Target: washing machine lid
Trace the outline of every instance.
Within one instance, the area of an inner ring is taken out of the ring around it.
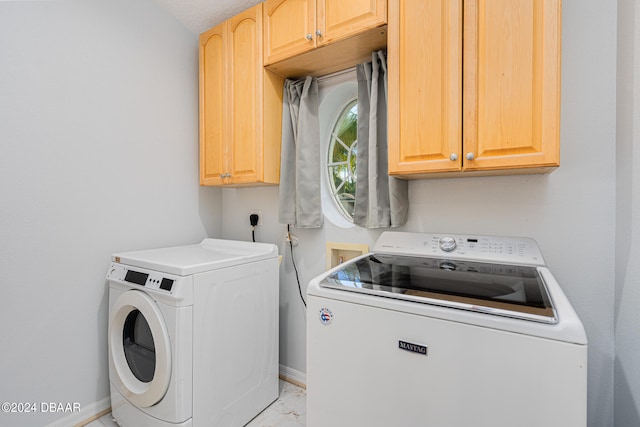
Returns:
[[[393,254],[373,253],[345,263],[327,276],[319,285],[323,287],[415,302],[442,306],[545,323],[557,323],[558,319],[544,280],[536,267],[479,262],[428,257],[417,257]]]
[[[278,257],[278,251],[276,246],[272,244],[216,239],[203,239],[200,244],[118,253],[112,255],[112,261],[131,266],[143,268],[180,276],[186,276],[261,260]]]

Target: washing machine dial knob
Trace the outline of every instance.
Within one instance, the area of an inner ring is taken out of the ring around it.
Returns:
[[[449,236],[445,236],[439,239],[439,245],[440,249],[446,252],[450,252],[456,249],[457,245],[455,240],[453,237]]]

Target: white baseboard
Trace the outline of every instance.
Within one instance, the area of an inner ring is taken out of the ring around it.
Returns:
[[[81,426],[97,418],[97,416],[110,409],[111,401],[109,396],[97,402],[85,405],[77,412],[70,415],[69,416],[46,425],[45,427],[64,427]],[[301,387],[306,388],[306,374],[284,365],[279,365],[279,374],[282,379]]]
[[[284,380],[292,383],[301,387],[306,388],[306,374],[304,373],[284,365],[280,364],[279,367],[279,371],[280,377]]]
[[[101,414],[110,409],[111,401],[109,395],[107,397],[99,401],[82,406],[80,410],[62,419],[56,421],[45,426],[46,427],[69,427],[81,425],[91,421]]]

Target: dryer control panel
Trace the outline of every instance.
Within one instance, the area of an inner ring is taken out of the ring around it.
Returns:
[[[119,264],[113,263],[107,276],[109,278],[135,284],[153,289],[171,292],[175,280],[164,276],[159,273],[140,271],[135,270]]]

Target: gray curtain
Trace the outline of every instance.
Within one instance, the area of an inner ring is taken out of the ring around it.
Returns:
[[[283,119],[280,176],[279,201],[279,222],[283,224],[291,224],[298,228],[321,228],[323,218],[321,204],[318,104],[318,90],[316,78],[308,77],[304,80],[295,81],[289,79],[285,80],[283,98]]]
[[[372,62],[361,64],[356,67],[358,83],[358,142],[356,162],[356,194],[354,218],[354,224],[368,228],[384,228],[401,226],[406,223],[408,214],[408,181],[388,176],[387,149],[387,73],[386,58],[383,50],[372,53]]]

